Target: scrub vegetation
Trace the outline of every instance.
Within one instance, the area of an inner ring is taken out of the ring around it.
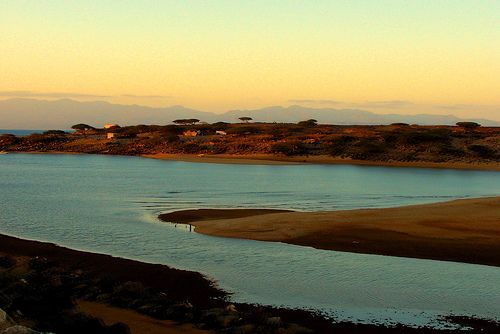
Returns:
[[[53,151],[129,155],[155,154],[159,153],[182,154],[230,154],[239,155],[266,154],[278,156],[328,156],[336,158],[375,161],[428,162],[500,162],[500,127],[484,127],[472,122],[461,122],[454,126],[422,126],[399,123],[377,126],[352,126],[317,124],[315,120],[305,120],[296,124],[288,123],[245,123],[232,124],[221,122],[211,124],[195,123],[199,120],[177,120],[175,125],[140,125],[99,129],[86,124],[76,124],[73,134],[58,130],[52,130],[23,137],[8,135],[0,135],[0,150],[9,151],[37,151],[48,152]]]

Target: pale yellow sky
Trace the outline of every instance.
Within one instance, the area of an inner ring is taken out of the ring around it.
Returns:
[[[0,98],[21,97],[56,98],[65,97],[83,100],[104,100],[116,103],[162,106],[180,104],[197,109],[219,112],[231,109],[256,108],[271,105],[303,104],[319,107],[337,107],[364,106],[377,112],[427,112],[454,113],[460,116],[500,119],[500,2],[475,0],[435,1],[260,1],[7,1],[0,2]],[[397,106],[376,105],[381,101],[406,101]]]

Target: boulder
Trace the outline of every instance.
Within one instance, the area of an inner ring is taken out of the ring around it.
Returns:
[[[264,323],[269,326],[276,327],[280,327],[282,324],[281,318],[279,317],[270,317],[266,319]]]
[[[14,324],[10,319],[6,312],[1,309],[0,310],[0,334],[1,332],[1,331],[6,329]]]

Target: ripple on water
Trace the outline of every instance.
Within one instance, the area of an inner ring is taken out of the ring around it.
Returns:
[[[259,207],[292,209],[304,211],[380,207],[433,202],[457,198],[497,195],[500,188],[500,173],[480,171],[453,171],[428,169],[301,165],[291,166],[212,165],[161,161],[135,158],[91,156],[12,155],[0,155],[0,228],[2,232],[27,238],[50,241],[70,247],[104,253],[201,272],[217,280],[221,287],[233,293],[234,300],[315,310],[343,319],[356,319],[366,322],[384,319],[418,325],[432,322],[438,315],[449,312],[490,317],[500,317],[500,268],[455,263],[336,252],[284,244],[211,237],[189,232],[184,228],[157,222],[157,212],[193,208]]]

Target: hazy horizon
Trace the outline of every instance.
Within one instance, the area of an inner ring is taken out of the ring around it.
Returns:
[[[376,110],[370,110],[358,108],[343,108],[339,105],[335,108],[326,106],[316,107],[310,107],[296,104],[287,106],[267,106],[263,108],[253,109],[228,110],[218,113],[195,109],[179,105],[164,107],[151,107],[134,104],[115,104],[105,101],[88,101],[82,102],[68,98],[51,100],[27,98],[14,98],[0,101],[0,129],[69,129],[73,124],[84,123],[100,127],[107,123],[116,123],[122,125],[153,124],[170,124],[173,120],[181,118],[194,118],[211,123],[220,121],[229,122],[239,122],[239,117],[246,116],[252,117],[255,122],[276,122],[293,123],[312,118],[323,124],[356,125],[367,125],[388,124],[400,122],[424,125],[453,125],[460,121],[474,121],[486,126],[500,126],[500,122],[494,119],[478,118],[461,118],[448,113],[427,113],[423,110],[410,114],[398,113],[399,109],[393,108],[391,113],[381,113]],[[394,104],[400,103],[395,100]]]
[[[500,106],[492,105],[473,106],[471,105],[443,105],[421,104],[413,103],[409,101],[370,101],[356,102],[300,99],[287,101],[281,104],[265,105],[261,105],[253,107],[244,107],[228,109],[207,110],[193,107],[189,105],[164,103],[159,105],[153,105],[146,103],[118,102],[114,102],[104,98],[99,99],[71,97],[67,96],[61,97],[39,97],[35,94],[15,95],[8,97],[2,97],[0,91],[0,101],[19,100],[53,101],[68,100],[79,102],[101,103],[100,102],[116,105],[135,106],[153,108],[166,108],[179,107],[222,115],[228,112],[238,110],[252,110],[263,109],[271,107],[279,107],[286,108],[294,106],[298,106],[315,109],[327,109],[346,110],[348,109],[368,111],[373,113],[382,115],[393,114],[398,114],[411,116],[420,114],[437,115],[452,115],[461,118],[467,119],[478,118],[487,119],[495,121],[500,121]],[[477,112],[469,116],[466,111],[473,109]]]
[[[155,107],[177,105],[218,113],[236,109],[254,109],[275,105],[364,109],[383,114],[391,113],[412,114],[418,113],[451,114],[464,118],[500,119],[500,31],[498,24],[500,2],[463,0],[457,1],[325,1],[303,2],[253,1],[150,1],[132,2],[94,1],[77,2],[57,1],[7,1],[0,2],[0,41],[2,48],[0,55],[0,99],[19,97],[52,99],[69,98],[81,101],[102,100],[113,103],[145,105]]]

